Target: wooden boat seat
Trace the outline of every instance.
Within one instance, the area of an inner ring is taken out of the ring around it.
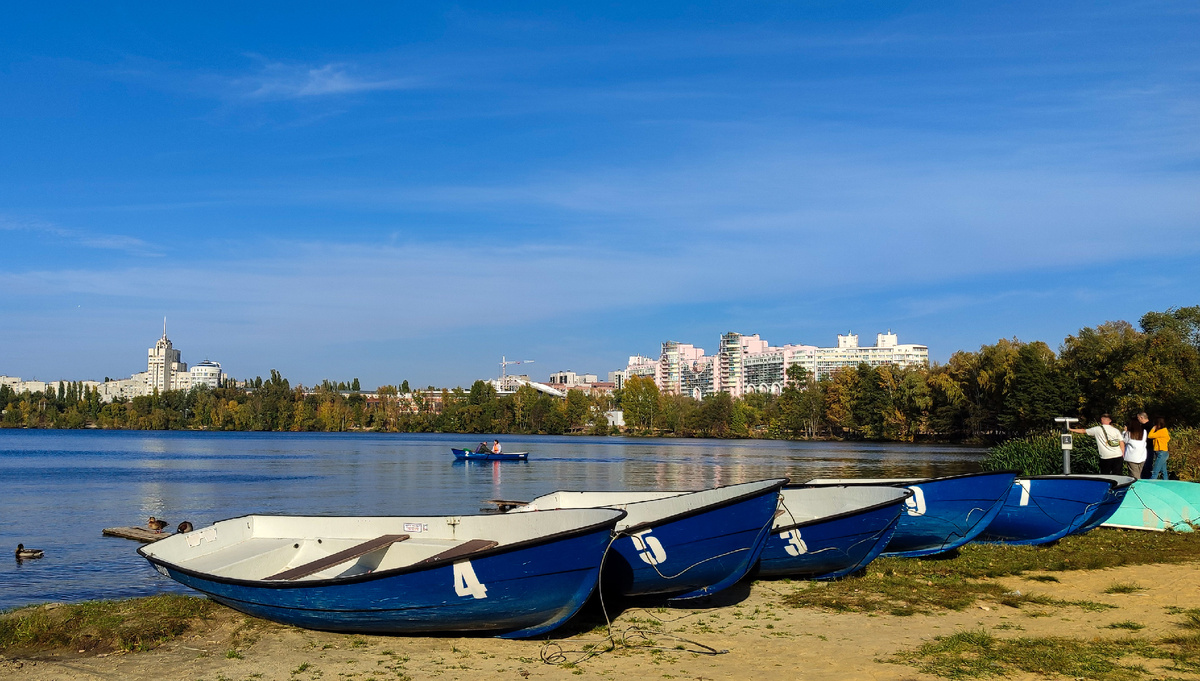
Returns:
[[[311,575],[334,566],[357,558],[382,548],[390,546],[395,543],[409,539],[410,535],[383,535],[378,537],[299,566],[287,569],[266,578],[268,580],[294,580]]]
[[[499,542],[480,539],[473,539],[429,557],[416,564],[422,564],[436,561],[454,559],[480,551],[497,546]]]

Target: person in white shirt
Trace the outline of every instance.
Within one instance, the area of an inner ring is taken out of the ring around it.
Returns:
[[[498,440],[494,440],[492,451],[493,454],[501,454],[502,450],[501,446]]]
[[[1140,479],[1143,466],[1147,457],[1147,435],[1143,424],[1137,417],[1128,421],[1123,437],[1125,445],[1124,450],[1124,460],[1129,469],[1129,474],[1136,479]]]
[[[1100,474],[1121,475],[1125,446],[1121,432],[1116,427],[1111,425],[1111,418],[1109,414],[1103,414],[1100,418],[1100,425],[1088,429],[1068,428],[1072,433],[1092,435],[1096,440],[1100,457],[1099,466]]]

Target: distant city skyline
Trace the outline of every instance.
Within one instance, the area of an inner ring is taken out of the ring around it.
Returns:
[[[89,3],[12,6],[0,28],[0,143],[0,373],[49,379],[125,376],[141,367],[164,314],[187,356],[218,358],[226,374],[244,379],[275,370],[304,385],[358,376],[364,384],[463,385],[495,374],[500,356],[535,359],[539,377],[558,370],[606,374],[635,354],[656,355],[664,339],[707,339],[737,329],[792,343],[827,345],[837,333],[891,331],[928,346],[932,362],[1008,337],[1057,345],[1083,327],[1200,302],[1200,166],[1195,105],[1200,99],[1200,7],[1184,2],[758,5],[626,4],[544,6],[469,2],[452,6],[386,4],[290,11],[255,5],[135,8]]]

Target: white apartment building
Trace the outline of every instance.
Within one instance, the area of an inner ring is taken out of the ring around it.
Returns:
[[[205,385],[211,388],[220,387],[226,378],[219,363],[206,359],[190,369],[181,359],[181,352],[174,348],[167,336],[164,322],[163,336],[147,352],[147,371],[133,374],[129,379],[107,380],[103,382],[93,381],[82,381],[83,385],[98,390],[102,401],[110,402],[115,398],[129,398],[172,390],[187,390],[194,386]],[[23,381],[17,377],[0,376],[0,385],[8,385],[16,392],[44,392],[48,389],[56,390],[59,382]]]
[[[736,398],[748,393],[780,394],[787,383],[787,369],[797,364],[817,378],[827,377],[840,368],[860,365],[928,366],[928,347],[920,345],[900,345],[896,335],[890,332],[877,335],[876,346],[860,347],[856,334],[839,335],[837,347],[827,348],[805,345],[771,346],[757,335],[745,335],[735,332],[722,334],[717,355],[706,355],[702,348],[674,341],[663,342],[660,358],[656,362],[641,356],[632,356],[626,369],[610,373],[619,388],[622,381],[633,375],[653,376],[660,392],[689,395],[698,399],[722,391]]]

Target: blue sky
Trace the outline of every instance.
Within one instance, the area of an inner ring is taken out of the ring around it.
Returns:
[[[365,384],[462,385],[497,374],[500,356],[536,360],[534,378],[562,369],[605,374],[634,354],[656,355],[663,339],[714,348],[722,331],[758,332],[773,343],[834,344],[836,333],[896,331],[901,341],[927,344],[935,361],[1007,336],[1057,344],[1082,327],[1200,301],[1200,6],[1190,2],[812,3],[354,4],[348,9],[209,3],[193,8],[95,3],[9,7],[0,33],[0,373],[47,380],[127,376],[140,369],[166,315],[171,338],[190,363],[216,358],[235,377],[266,375],[272,367],[303,384],[359,376]]]

